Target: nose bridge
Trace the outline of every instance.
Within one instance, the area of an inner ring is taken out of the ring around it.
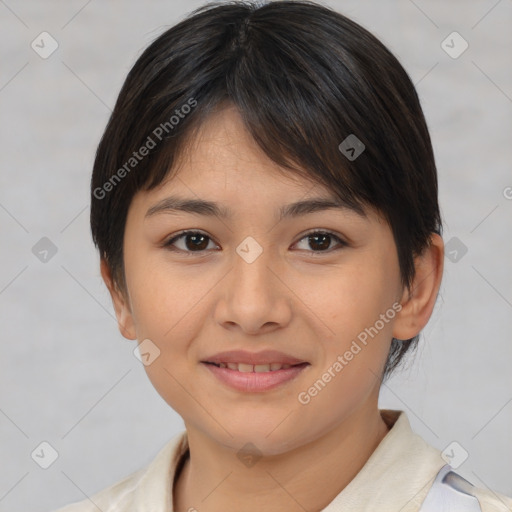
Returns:
[[[272,264],[275,259],[275,253],[258,242],[254,237],[248,236],[237,246],[233,261],[232,273],[227,290],[223,298],[223,307],[219,308],[217,320],[222,323],[237,324],[246,332],[256,333],[264,326],[274,325],[273,327],[282,326],[290,320],[290,305],[286,287],[283,287],[276,275],[276,270]]]
[[[276,257],[271,251],[268,244],[260,239],[261,243],[251,236],[247,236],[236,248],[236,256],[234,259],[235,283],[235,289],[238,285],[241,289],[247,288],[244,292],[251,290],[261,293],[268,294],[273,288],[275,277],[271,269],[271,259]]]

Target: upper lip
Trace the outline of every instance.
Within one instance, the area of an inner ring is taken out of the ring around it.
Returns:
[[[201,362],[217,363],[215,364],[226,363],[238,363],[256,365],[275,363],[294,365],[296,364],[305,363],[306,361],[291,356],[279,351],[273,350],[266,350],[255,353],[243,350],[235,350],[233,351],[229,351],[221,352],[206,358]]]

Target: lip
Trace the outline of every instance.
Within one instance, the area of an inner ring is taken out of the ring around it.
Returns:
[[[300,359],[294,357],[279,351],[273,350],[265,350],[256,353],[242,350],[235,350],[231,351],[226,351],[207,357],[200,362],[205,363],[211,362],[216,364],[225,363],[237,363],[257,365],[276,363],[295,365],[302,363],[307,363],[307,361]]]
[[[241,372],[227,368],[222,368],[206,362],[201,362],[201,364],[223,383],[233,389],[244,392],[263,392],[271,390],[283,385],[293,380],[307,368],[310,364],[306,362],[284,369],[266,372]],[[244,362],[238,360],[229,362]],[[275,358],[272,362],[279,362]],[[263,365],[269,363],[259,363]],[[292,363],[283,363],[287,365]],[[220,362],[227,362],[225,360]]]

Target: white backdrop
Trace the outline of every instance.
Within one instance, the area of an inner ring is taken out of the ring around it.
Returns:
[[[1,337],[0,380],[0,511],[43,512],[86,497],[147,464],[170,437],[183,429],[183,422],[153,389],[140,362],[132,355],[137,342],[124,340],[118,331],[108,293],[100,278],[98,260],[89,232],[89,182],[94,153],[125,76],[142,50],[158,35],[199,5],[201,1],[0,0],[0,109],[1,113],[0,222],[0,315]],[[372,31],[398,56],[417,86],[434,142],[440,179],[440,198],[448,252],[440,297],[413,364],[382,387],[380,407],[406,410],[415,431],[441,450],[456,441],[454,455],[463,460],[457,471],[473,483],[512,496],[512,176],[512,66],[512,0],[397,0],[325,1]]]

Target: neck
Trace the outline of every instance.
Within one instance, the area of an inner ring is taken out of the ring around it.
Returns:
[[[176,479],[174,490],[174,512],[184,512],[196,509],[202,512],[217,512],[231,510],[250,512],[263,509],[267,512],[276,512],[284,510],[322,510],[345,488],[361,469],[389,430],[375,403],[373,409],[362,409],[355,412],[342,423],[322,436],[281,455],[263,456],[253,465],[245,467],[236,456],[236,452],[218,443],[202,431],[186,426],[190,455]]]

